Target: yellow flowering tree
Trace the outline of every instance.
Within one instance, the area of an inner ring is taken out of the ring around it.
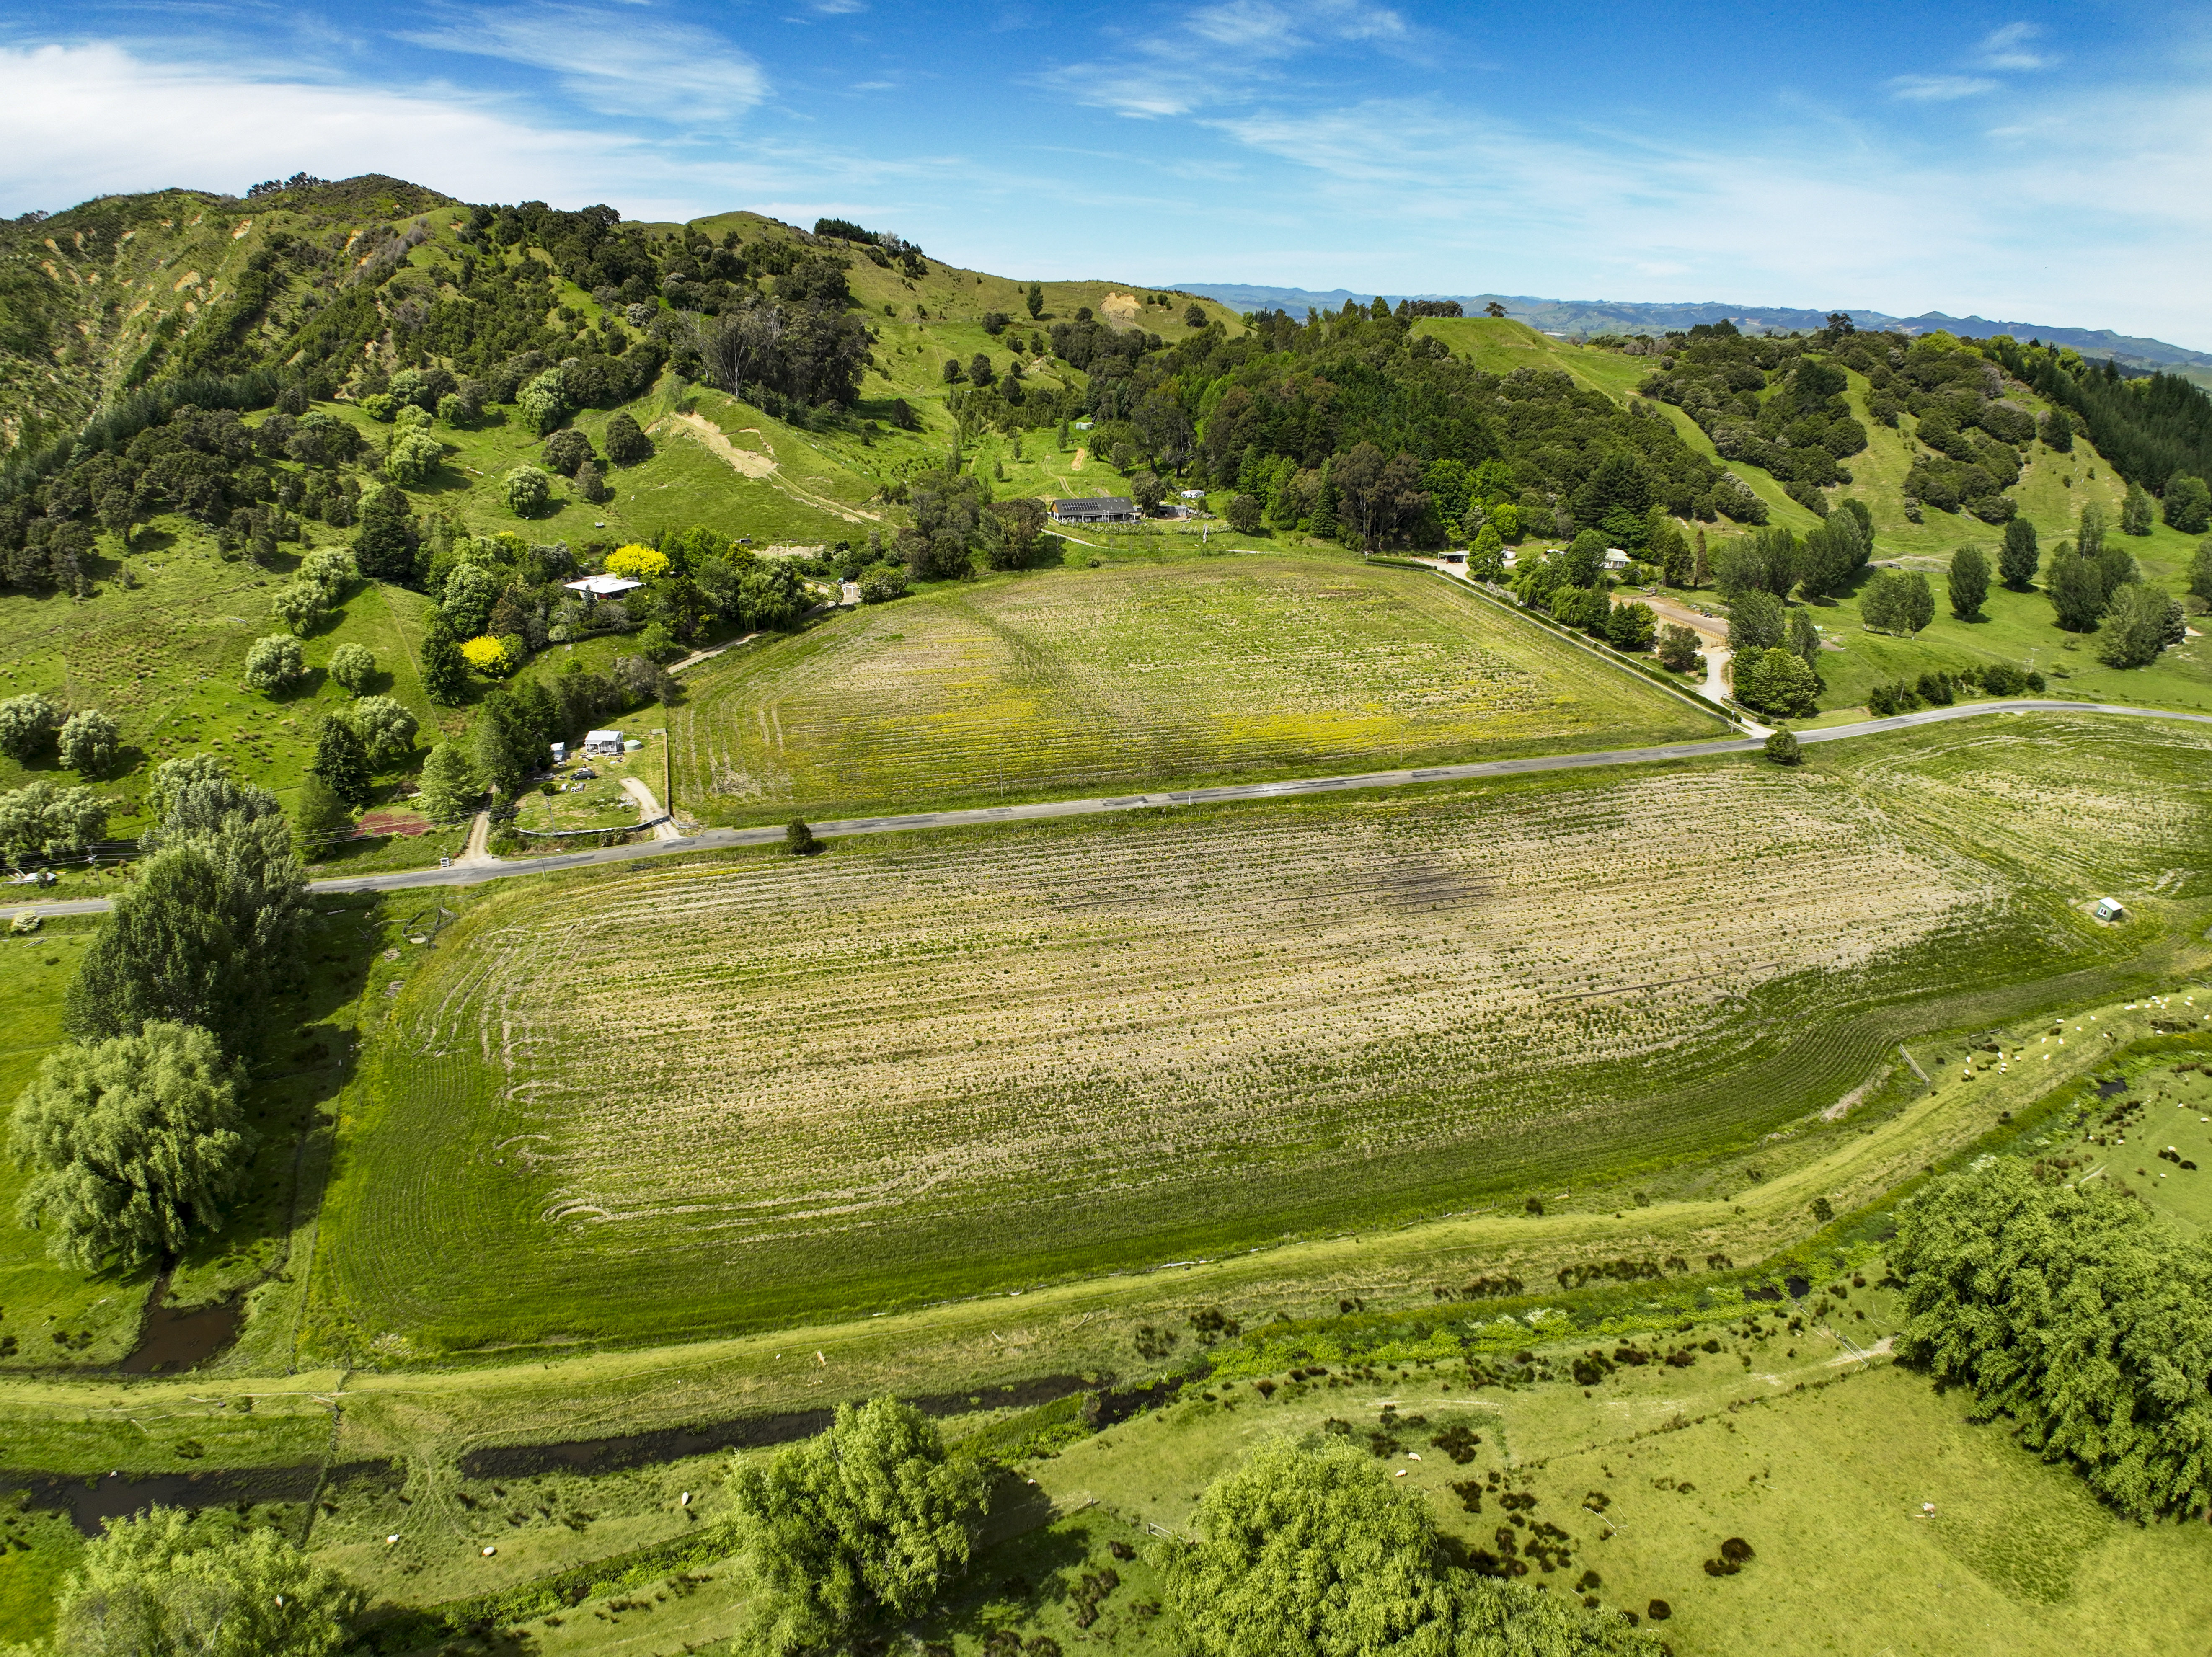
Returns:
[[[508,646],[499,638],[486,634],[472,638],[460,646],[460,652],[471,667],[488,677],[501,677],[513,671],[517,664]]]
[[[671,567],[669,559],[656,549],[635,543],[629,543],[617,548],[605,558],[605,568],[608,574],[643,580],[666,574]]]

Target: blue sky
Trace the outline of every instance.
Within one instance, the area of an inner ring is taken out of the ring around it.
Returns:
[[[1012,276],[1263,282],[1312,287],[1948,311],[2144,333],[2212,350],[2212,7],[1904,5],[1377,6],[1358,0],[1232,0],[1108,5],[858,0],[427,0],[405,4],[15,0],[0,25],[0,214],[173,183],[238,191],[269,175],[386,171],[472,199],[611,203],[633,217],[678,217],[744,206],[805,224],[825,212],[899,232],[941,258]]]

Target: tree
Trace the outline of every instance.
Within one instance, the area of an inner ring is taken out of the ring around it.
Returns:
[[[2046,446],[2057,452],[2071,452],[2075,425],[2069,412],[2063,409],[2054,408],[2044,416],[2039,427],[2039,434]]]
[[[1338,495],[1338,524],[1365,550],[1373,550],[1405,523],[1418,519],[1428,503],[1428,496],[1418,488],[1420,468],[1409,454],[1402,452],[1389,460],[1374,443],[1363,442],[1336,458],[1329,474]]]
[[[631,466],[648,458],[653,452],[652,442],[629,413],[618,411],[609,417],[603,434],[603,443],[608,459],[617,466]]]
[[[1730,650],[1737,652],[1764,650],[1781,645],[1785,633],[1784,607],[1779,597],[1759,588],[1746,588],[1731,602],[1728,640]]]
[[[1821,647],[1818,629],[1808,610],[1801,606],[1790,609],[1788,614],[1786,647],[1799,657],[1817,676]]]
[[[378,677],[374,656],[366,646],[349,642],[338,646],[332,655],[327,669],[329,677],[351,695],[357,697],[364,694]]]
[[[1772,717],[1805,717],[1818,712],[1819,682],[1813,671],[1794,652],[1783,647],[1737,653],[1731,664],[1735,695],[1747,707]]]
[[[1507,313],[1504,307],[1498,301],[1493,300],[1485,305],[1485,315],[1493,319],[1501,319],[1505,317]]]
[[[2045,573],[2045,591],[2054,610],[2056,625],[2064,630],[2079,633],[2094,632],[2105,609],[2105,593],[2100,574],[2096,564],[2063,541],[2055,549]]]
[[[568,417],[571,405],[562,369],[556,367],[544,369],[520,389],[515,400],[519,409],[529,421],[534,432],[542,436],[551,432]]]
[[[1692,628],[1668,623],[1658,630],[1657,652],[1661,665],[1671,672],[1689,672],[1698,671],[1701,665],[1701,639]]]
[[[1207,1489],[1198,1508],[1194,1539],[1170,1539],[1162,1546],[1168,1600],[1192,1657],[1255,1657],[1297,1653],[1303,1657],[1357,1657],[1388,1652],[1396,1657],[1581,1657],[1659,1652],[1658,1643],[1610,1613],[1588,1611],[1568,1598],[1451,1569],[1426,1508],[1398,1488],[1374,1459],[1343,1446],[1317,1451],[1280,1440],[1261,1448]]]
[[[2005,586],[2013,591],[2026,592],[2033,587],[2039,563],[2037,532],[2027,519],[2016,517],[2006,525],[1999,560],[1999,573]]]
[[[416,429],[397,435],[383,463],[386,475],[394,483],[408,488],[419,488],[434,475],[443,462],[443,446],[426,430]]]
[[[2192,476],[2176,476],[2167,484],[2163,507],[2164,520],[2172,528],[2185,534],[2200,534],[2212,525],[2212,490],[2203,477]]]
[[[424,815],[435,822],[449,823],[473,815],[480,807],[484,785],[469,753],[456,742],[447,741],[433,748],[422,772],[417,804]]]
[[[1785,727],[1777,727],[1767,738],[1764,749],[1765,756],[1771,762],[1786,767],[1797,765],[1802,760],[1802,748],[1798,738]]]
[[[1967,620],[1978,614],[1990,590],[1988,561],[1978,548],[1971,544],[1959,548],[1953,555],[1948,575],[1948,595],[1954,615]]]
[[[2094,561],[2101,555],[2107,526],[2106,514],[2101,505],[2093,501],[2086,505],[2082,511],[2076,547],[2082,556]]]
[[[0,797],[0,852],[11,859],[35,858],[52,859],[89,851],[105,835],[112,804],[92,789],[78,786],[62,788],[40,778]]]
[[[406,756],[419,727],[415,715],[402,703],[388,695],[370,695],[356,700],[339,716],[357,737],[369,762],[380,768]]]
[[[397,489],[384,486],[362,499],[353,547],[359,568],[371,579],[399,583],[412,578],[416,541],[406,496]]]
[[[1033,320],[1041,319],[1043,313],[1044,296],[1041,283],[1034,282],[1029,286],[1024,296],[1026,307]]]
[[[2138,483],[2130,483],[2121,508],[2120,527],[2124,534],[2138,537],[2148,536],[2153,532],[2156,519],[2156,507],[2152,496]]]
[[[1475,535],[1468,550],[1468,573],[1474,580],[1497,580],[1504,574],[1504,540],[1494,522],[1486,521]]]
[[[1683,588],[1690,584],[1694,562],[1689,542],[1676,522],[1662,507],[1655,506],[1650,511],[1646,541],[1646,554],[1659,568],[1666,585]]]
[[[814,1438],[781,1448],[767,1466],[744,1463],[737,1469],[732,1493],[744,1555],[757,1584],[753,1649],[784,1653],[817,1648],[850,1635],[872,1618],[902,1622],[921,1614],[965,1568],[986,1507],[988,1479],[977,1461],[947,1455],[937,1429],[908,1404],[879,1397],[859,1407],[840,1404],[830,1429]]]
[[[304,659],[299,639],[290,634],[278,634],[262,637],[249,646],[243,677],[246,686],[273,695],[291,688],[305,673]]]
[[[2155,660],[2166,645],[2169,608],[2175,605],[2165,592],[2138,582],[2123,586],[2112,598],[2102,619],[2098,647],[2099,659],[2110,667],[2126,669],[2144,666]]]
[[[794,817],[787,826],[784,847],[788,854],[798,856],[811,855],[820,848],[821,844],[805,819]]]
[[[468,671],[453,633],[441,613],[433,611],[421,648],[420,670],[426,693],[432,702],[443,707],[457,706],[467,695]]]
[[[284,623],[295,637],[305,638],[319,629],[328,619],[329,610],[325,589],[312,582],[296,580],[286,584],[272,595],[270,606],[272,617]]]
[[[1262,526],[1263,504],[1252,495],[1240,493],[1232,496],[1225,507],[1224,516],[1230,527],[1243,534],[1256,534]]]
[[[355,824],[351,809],[322,778],[311,771],[307,774],[297,794],[292,816],[295,851],[303,862],[313,861],[329,848],[333,842],[349,835]]]
[[[136,1032],[53,1050],[16,1103],[9,1138],[10,1156],[32,1173],[16,1207],[21,1223],[46,1232],[49,1253],[81,1271],[92,1272],[112,1261],[126,1267],[180,1251],[193,1234],[214,1230],[249,1160],[254,1139],[236,1102],[235,1071],[210,1031],[189,1023],[152,1020]]]
[[[644,581],[668,574],[672,567],[669,557],[659,549],[637,543],[626,543],[617,548],[606,555],[604,567],[607,574]]]
[[[475,774],[492,793],[495,806],[502,798],[512,799],[520,795],[526,762],[514,733],[497,718],[478,718],[465,733]]]
[[[544,510],[550,499],[550,481],[544,470],[525,463],[507,472],[501,482],[502,496],[509,510],[520,518],[535,517]]]
[[[1862,601],[1862,622],[1867,628],[1914,635],[1933,619],[1934,604],[1932,591],[1923,574],[1887,568],[1878,575]]]
[[[573,480],[578,497],[589,503],[600,504],[612,498],[612,490],[605,482],[602,470],[596,462],[587,460],[577,468]]]
[[[59,710],[43,693],[32,693],[0,701],[0,751],[20,764],[28,763],[55,736],[63,723]]]
[[[1158,510],[1164,500],[1166,491],[1164,483],[1156,472],[1148,469],[1138,472],[1131,480],[1131,495],[1140,513],[1149,516]]]
[[[1584,530],[1575,536],[1560,560],[1562,579],[1569,586],[1579,588],[1593,587],[1601,578],[1607,548],[1604,536],[1595,530]]]
[[[594,454],[589,437],[581,431],[570,428],[553,432],[544,441],[543,451],[547,466],[551,471],[572,477],[580,467],[593,459]]]
[[[141,840],[153,853],[139,865],[137,885],[117,899],[114,913],[88,950],[68,993],[64,1025],[82,1041],[138,1033],[151,1021],[182,1022],[205,1027],[234,1055],[245,1054],[258,1039],[276,1000],[301,978],[307,913],[305,885],[278,802],[264,790],[235,781],[217,768],[173,762],[157,769],[152,794],[167,799],[162,820]]]
[[[362,1590],[330,1566],[316,1564],[276,1532],[265,1527],[217,1540],[182,1510],[156,1507],[135,1518],[105,1520],[103,1535],[91,1543],[59,1594],[55,1650],[70,1657],[335,1657],[349,1646],[368,1600]]]
[[[2108,543],[2102,548],[2094,561],[2102,595],[2107,604],[2121,587],[2141,580],[2141,571],[2132,555],[2118,543]]]
[[[88,779],[105,772],[114,760],[120,741],[120,729],[115,719],[98,710],[87,708],[72,714],[63,725],[58,738],[58,756],[63,764]]]
[[[2196,549],[2190,568],[2189,592],[2212,604],[2212,537],[2208,537]]]

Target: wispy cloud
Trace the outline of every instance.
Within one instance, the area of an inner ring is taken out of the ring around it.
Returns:
[[[1999,82],[1987,78],[1955,75],[1905,76],[1894,77],[1887,84],[1893,99],[1912,102],[1935,102],[1953,101],[1983,95],[1996,89]]]
[[[1135,39],[1134,51],[1150,62],[1137,74],[1125,64],[1088,62],[1066,64],[1047,74],[1046,83],[1057,94],[1135,118],[1162,118],[1249,100],[1255,88],[1278,84],[1297,58],[1354,46],[1388,52],[1404,48],[1414,33],[1398,10],[1352,0],[1221,0],[1194,9],[1162,31]]]
[[[1992,32],[1981,42],[1978,61],[1983,68],[2012,71],[2034,71],[2053,67],[2059,60],[2054,56],[2029,49],[2029,44],[2042,36],[2041,27],[2025,21],[2008,24]]]
[[[670,19],[651,8],[633,4],[618,9],[554,2],[517,8],[479,8],[447,25],[404,33],[400,38],[437,50],[496,58],[552,72],[569,94],[586,107],[632,118],[664,118],[699,125],[734,121],[768,94],[768,78],[751,58],[712,31]]]

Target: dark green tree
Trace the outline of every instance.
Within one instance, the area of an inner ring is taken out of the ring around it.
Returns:
[[[1879,574],[1862,600],[1862,622],[1866,628],[1911,636],[1927,626],[1933,618],[1934,596],[1924,574],[1887,568]]]
[[[2191,561],[2189,591],[2198,598],[2212,604],[2212,537],[2208,537],[2197,547]]]
[[[1585,529],[1576,535],[1559,561],[1561,578],[1566,585],[1578,588],[1591,588],[1600,580],[1607,548],[1604,535],[1595,529]]]
[[[2069,413],[2063,409],[2053,409],[2043,417],[2039,426],[2039,434],[2045,446],[2055,452],[2070,453],[2073,445],[2075,425]]]
[[[2130,483],[2123,502],[2120,518],[2120,527],[2124,534],[2138,537],[2152,534],[2156,520],[2156,503],[2142,484]]]
[[[1786,646],[1817,674],[1821,646],[1817,627],[1809,610],[1802,605],[1790,608],[1788,613]]]
[[[426,693],[433,702],[444,707],[458,706],[465,698],[469,680],[468,668],[449,624],[441,611],[432,610],[426,628],[420,654],[420,672]]]
[[[1656,616],[1650,606],[1641,603],[1628,603],[1612,605],[1606,621],[1605,637],[1617,648],[1625,652],[1641,652],[1650,647],[1656,630]]]
[[[2177,476],[2167,483],[2163,506],[2164,520],[2172,527],[2183,534],[2201,534],[2212,525],[2212,490],[2203,477],[2193,476]]]
[[[947,1454],[937,1429],[912,1406],[886,1397],[860,1405],[839,1405],[832,1426],[815,1438],[782,1448],[767,1466],[740,1466],[732,1490],[740,1545],[756,1584],[748,1649],[779,1654],[816,1651],[851,1636],[872,1621],[902,1622],[918,1616],[965,1569],[987,1503],[988,1479],[979,1462]]]
[[[2054,550],[2045,569],[2044,589],[2055,611],[2055,623],[2063,630],[2079,633],[2094,631],[2105,608],[2105,593],[2101,575],[2095,563],[2077,553],[2070,544],[2062,541]]]
[[[1736,652],[1760,651],[1779,646],[1784,639],[1786,624],[1783,601],[1772,593],[1756,588],[1747,588],[1731,603],[1728,640],[1730,649]]]
[[[795,856],[810,855],[819,849],[820,843],[809,825],[803,818],[793,818],[787,823],[785,838],[785,849],[788,854]]]
[[[9,1134],[10,1155],[31,1175],[18,1201],[18,1218],[45,1233],[50,1254],[82,1272],[114,1263],[127,1268],[180,1250],[192,1236],[216,1229],[250,1157],[254,1140],[236,1102],[236,1071],[211,1032],[194,1025],[155,1020],[137,1031],[85,1045],[64,1044],[43,1059],[39,1075],[16,1102]]]
[[[1662,665],[1670,671],[1688,672],[1697,670],[1699,665],[1702,642],[1698,634],[1686,627],[1668,623],[1660,628],[1657,636],[1657,651]]]
[[[361,738],[346,721],[332,717],[325,719],[319,736],[316,755],[309,768],[347,807],[357,810],[366,806],[372,797],[371,766]]]
[[[610,416],[604,431],[603,440],[608,460],[618,466],[634,465],[650,457],[653,452],[652,441],[627,412],[617,411]]]
[[[2123,586],[2111,600],[2100,626],[2098,654],[2106,665],[2122,669],[2146,666],[2156,659],[2166,644],[2169,608],[2179,608],[2165,592],[2139,582]]]
[[[398,583],[410,580],[414,571],[417,543],[406,495],[389,486],[380,488],[363,499],[353,545],[356,561],[362,574],[373,580]]]
[[[1033,282],[1027,289],[1024,297],[1027,310],[1033,320],[1042,318],[1044,305],[1044,296],[1041,283]]]
[[[1798,738],[1785,727],[1778,727],[1768,737],[1765,744],[1765,756],[1772,762],[1784,767],[1798,765],[1802,759],[1802,748]]]
[[[1999,571],[2004,585],[2014,591],[2025,592],[2032,588],[2040,564],[2037,533],[2033,524],[2024,518],[2016,517],[2006,525],[1999,561]]]
[[[295,852],[304,864],[314,862],[326,855],[335,842],[349,835],[354,827],[353,812],[345,801],[321,777],[311,771],[303,780],[291,815]]]
[[[1962,619],[1970,619],[1979,613],[1989,592],[1989,570],[1986,558],[1978,547],[1969,544],[1959,548],[1953,555],[1948,575],[1948,595],[1953,613]]]

